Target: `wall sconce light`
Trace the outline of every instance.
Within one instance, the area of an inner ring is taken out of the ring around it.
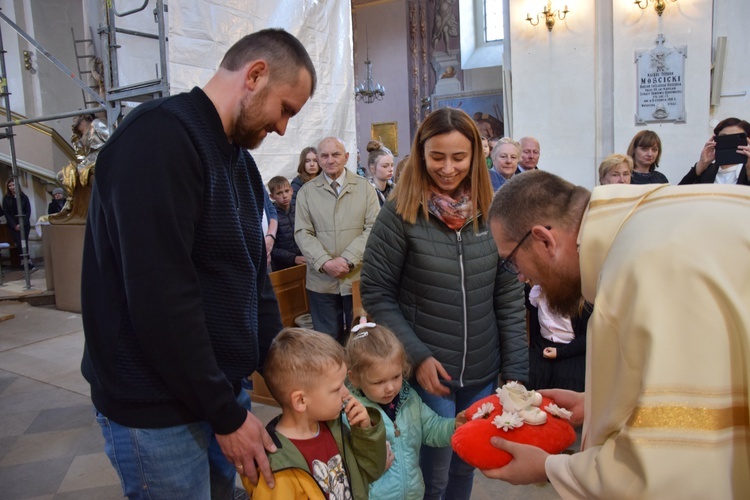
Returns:
[[[663,13],[666,7],[666,3],[665,0],[654,0],[654,8],[658,15],[658,16],[662,16]],[[647,8],[650,0],[635,0],[634,3],[642,10]],[[669,0],[675,2],[678,0]]]
[[[25,69],[33,73],[35,72],[35,68],[33,67],[32,52],[27,50],[23,50],[23,55],[24,65]]]
[[[540,13],[536,15],[536,22],[533,22],[533,18],[527,12],[527,16],[526,20],[533,26],[537,26],[544,15],[546,25],[549,31],[551,31],[555,23],[555,14],[561,20],[565,19],[566,16],[569,11],[567,5],[565,5],[562,11],[562,16],[560,10],[553,11],[551,5],[551,0],[550,0]]]

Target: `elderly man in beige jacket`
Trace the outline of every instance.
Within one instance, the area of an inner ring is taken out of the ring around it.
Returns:
[[[315,330],[327,333],[342,342],[353,318],[352,303],[352,282],[359,279],[362,258],[366,242],[379,210],[378,198],[374,188],[368,181],[345,168],[349,155],[343,142],[335,137],[326,137],[318,144],[318,160],[323,172],[300,188],[296,202],[295,239],[307,262],[306,285],[311,316]]]

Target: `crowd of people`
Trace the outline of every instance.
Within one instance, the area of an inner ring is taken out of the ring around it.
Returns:
[[[316,91],[316,73],[305,47],[283,30],[263,30],[245,37],[230,48],[206,86],[137,107],[121,124],[99,154],[85,238],[82,295],[85,347],[82,365],[105,441],[105,449],[129,498],[232,498],[237,473],[252,498],[402,499],[471,497],[474,470],[449,447],[453,432],[467,421],[466,409],[507,382],[519,381],[572,411],[571,423],[583,427],[582,452],[551,456],[538,448],[493,437],[492,445],[514,456],[507,466],[482,473],[516,484],[550,481],[562,496],[579,498],[730,497],[750,490],[747,396],[750,323],[745,252],[750,246],[748,233],[716,223],[717,218],[744,219],[750,215],[750,195],[740,186],[669,186],[658,170],[662,142],[652,130],[637,133],[626,153],[610,155],[599,166],[600,187],[590,192],[538,167],[542,149],[537,138],[484,137],[475,121],[463,111],[445,107],[429,114],[418,127],[408,157],[398,161],[381,142],[370,142],[361,176],[346,168],[350,154],[344,141],[331,135],[300,151],[297,178],[273,177],[265,187],[251,153],[271,131],[283,136],[288,122]],[[730,117],[719,124],[681,184],[747,184],[748,122]],[[313,329],[283,328],[268,271],[304,264]],[[257,369],[282,411],[266,428],[255,415],[243,382]],[[146,162],[137,152],[155,142],[154,128],[164,134]],[[352,292],[358,281],[364,311],[354,311]],[[729,155],[722,146],[744,133]],[[138,204],[118,203],[138,191]],[[147,172],[154,181],[143,185],[138,171]]]

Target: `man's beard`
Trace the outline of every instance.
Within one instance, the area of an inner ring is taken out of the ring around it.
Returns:
[[[542,292],[546,299],[551,310],[559,315],[570,318],[575,317],[579,315],[582,298],[580,276],[572,276],[564,270],[550,265],[546,262],[540,264],[539,274],[545,278],[543,283],[540,283],[542,288]]]
[[[255,149],[260,145],[265,137],[263,133],[266,125],[262,123],[262,117],[265,101],[270,89],[267,85],[259,93],[252,97],[249,95],[244,98],[241,104],[241,109],[234,126],[233,137],[232,135],[233,142],[243,148],[250,149]]]

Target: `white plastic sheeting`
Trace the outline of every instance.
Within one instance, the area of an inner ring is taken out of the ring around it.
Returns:
[[[304,147],[317,144],[323,137],[331,135],[340,137],[345,143],[350,154],[347,168],[356,169],[356,139],[351,10],[349,0],[179,0],[168,0],[169,39],[168,56],[171,93],[183,92],[195,86],[203,86],[215,71],[227,49],[244,35],[265,28],[282,28],[295,35],[307,49],[317,70],[318,83],[314,96],[290,122],[284,138],[274,134],[267,136],[261,146],[252,152],[266,182],[275,175],[283,175],[291,180],[295,176],[300,152]]]

